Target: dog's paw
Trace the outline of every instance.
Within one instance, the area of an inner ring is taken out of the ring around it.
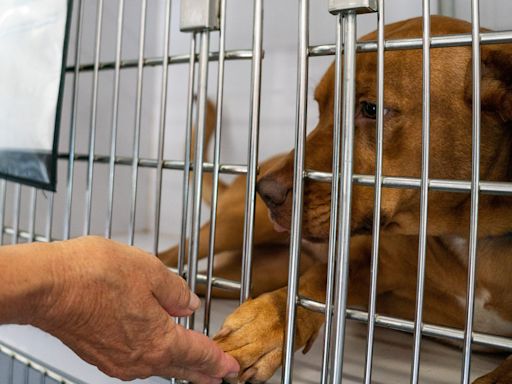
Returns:
[[[276,291],[251,300],[243,304],[227,317],[220,331],[215,335],[214,339],[222,349],[238,360],[241,368],[239,378],[234,382],[246,382],[257,383],[264,382],[270,378],[281,363],[282,352],[286,313],[286,294],[283,298],[282,292]]]
[[[493,371],[479,378],[472,383],[474,384],[512,384],[512,356],[509,356],[500,366]]]

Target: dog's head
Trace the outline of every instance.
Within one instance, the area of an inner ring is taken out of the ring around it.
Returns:
[[[430,178],[464,180],[471,180],[472,84],[471,47],[431,49]],[[385,53],[385,103],[383,158],[383,172],[385,176],[399,176],[420,177],[422,145],[422,50],[390,51]],[[482,112],[481,149],[481,180],[512,181],[512,47],[508,45],[482,46],[482,70],[481,93]],[[376,53],[358,53],[357,59],[354,173],[375,175],[376,145],[376,124],[377,60]],[[316,89],[315,98],[319,107],[319,123],[307,138],[306,151],[306,168],[331,172],[335,68],[331,65]],[[283,228],[290,228],[293,173],[293,152],[262,177],[258,185],[258,191],[269,208],[272,220]],[[391,233],[413,234],[418,232],[420,190],[382,188],[382,230]],[[466,233],[469,217],[470,195],[466,193],[444,193],[431,191],[429,195],[429,234]],[[304,192],[303,236],[311,240],[323,241],[328,238],[330,210],[330,184],[306,181]],[[374,188],[354,185],[352,205],[352,233],[369,232],[373,215]],[[385,39],[420,37],[422,32],[422,19],[413,19],[386,26]],[[443,17],[431,17],[432,35],[467,33],[471,31],[470,23]],[[505,202],[498,197],[481,198],[481,204],[496,207]],[[376,40],[374,33],[362,40]]]

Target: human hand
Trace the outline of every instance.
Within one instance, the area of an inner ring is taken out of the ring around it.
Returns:
[[[31,323],[57,337],[72,349],[82,358],[107,374],[124,380],[128,380],[156,375],[181,378],[197,383],[220,383],[222,377],[232,376],[236,378],[239,368],[238,363],[204,335],[186,329],[175,323],[171,316],[188,316],[201,305],[196,295],[191,293],[185,281],[171,272],[156,258],[139,249],[97,237],[85,237],[67,241],[52,243],[51,271],[53,286],[36,307]]]

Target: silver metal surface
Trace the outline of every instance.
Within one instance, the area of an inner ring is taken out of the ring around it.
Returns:
[[[171,27],[171,0],[167,0],[165,4],[164,25],[164,44],[163,48],[164,56],[164,64],[162,68],[161,93],[160,100],[160,109],[157,154],[157,166],[156,171],[155,194],[154,232],[153,245],[153,254],[158,254],[159,246],[160,227],[161,205],[162,190],[163,168],[163,161],[165,142],[165,133],[167,113],[168,77],[169,67],[167,61],[169,50]]]
[[[377,11],[378,4],[377,0],[329,0],[328,7],[329,5],[329,12],[336,14],[342,11],[354,11],[358,13],[368,13]]]
[[[11,244],[17,244],[19,240],[19,235],[20,227],[19,229],[21,202],[21,190],[22,188],[20,184],[16,183],[14,185],[14,194],[13,199],[14,197],[12,213],[13,217],[13,228],[14,230],[12,234],[11,240]]]
[[[115,163],[117,134],[118,128],[119,106],[120,69],[122,48],[124,5],[124,0],[119,0],[118,9],[117,31],[115,64],[114,75],[114,88],[112,104],[111,142],[109,169],[108,192],[107,210],[106,219],[105,237],[110,238],[111,236],[114,199],[115,173]]]
[[[2,179],[0,181],[0,245],[3,245],[4,234],[4,230],[6,203],[7,188],[7,184],[6,180]]]
[[[242,286],[240,298],[241,303],[249,298],[251,293],[253,238],[254,232],[254,220],[256,196],[256,188],[258,164],[259,148],[260,111],[261,89],[261,79],[263,52],[263,0],[254,0],[253,17],[253,29],[251,81],[250,124],[248,150],[248,165],[245,208],[244,234],[242,264]]]
[[[94,159],[96,140],[98,105],[99,69],[102,31],[103,13],[103,0],[98,0],[97,8],[96,23],[95,51],[94,60],[93,81],[91,101],[91,112],[89,136],[89,155],[87,167],[87,182],[85,197],[85,209],[84,218],[83,235],[89,235],[91,223],[92,201],[94,174]]]
[[[372,249],[370,271],[371,274],[369,294],[368,321],[368,330],[364,377],[364,384],[371,384],[374,340],[375,324],[377,293],[377,286],[379,259],[380,231],[381,213],[382,187],[383,147],[384,119],[384,26],[385,22],[384,7],[384,0],[379,0],[378,25],[377,78],[377,113],[376,136],[376,156],[374,196],[374,210],[372,234]]]
[[[0,353],[1,353],[11,358],[11,368],[13,362],[16,361],[27,367],[26,372],[28,372],[28,368],[30,368],[40,373],[43,378],[47,377],[61,384],[87,384],[53,368],[46,367],[42,362],[18,350],[13,347],[3,343],[0,343]],[[10,373],[11,378],[7,383],[12,383],[12,372]]]
[[[417,384],[419,379],[419,372],[423,316],[424,289],[427,241],[428,209],[428,191],[430,132],[430,0],[423,0],[423,53],[422,76],[423,81],[422,88],[422,151],[420,197],[420,218],[419,229],[418,252],[417,282],[416,291],[416,306],[414,328],[413,360],[411,367],[411,384]]]
[[[431,36],[431,48],[437,48],[463,46],[471,46],[472,42],[472,34],[455,34],[451,35]],[[403,39],[389,40],[385,42],[385,51],[401,50],[422,49],[423,42],[422,38],[413,38],[409,39]],[[497,32],[481,32],[481,45],[492,44],[512,43],[512,31],[501,31]],[[336,48],[332,43],[323,45],[311,46],[309,50],[309,55],[313,57],[316,56],[327,56],[335,54]],[[368,41],[366,42],[359,42],[357,45],[357,52],[373,52],[377,51],[377,41]]]
[[[472,53],[472,94],[473,98],[472,105],[472,173],[471,196],[470,223],[468,269],[465,328],[462,365],[461,384],[468,384],[470,379],[471,357],[476,283],[477,254],[478,238],[478,218],[479,192],[478,188],[480,177],[480,143],[481,121],[481,60],[479,35],[480,27],[479,4],[479,0],[472,0],[472,34],[473,38]]]
[[[239,50],[226,50],[224,60],[228,61],[247,60],[252,60],[252,50],[245,50],[241,49]],[[198,54],[180,54],[176,55],[170,55],[168,58],[168,65],[185,64],[189,63],[191,59],[190,55],[195,55],[195,60],[198,61]],[[148,67],[159,66],[163,65],[164,59],[163,57],[151,57],[143,59],[143,66]],[[139,62],[138,59],[126,59],[121,61],[120,69],[135,68],[139,66]],[[102,71],[115,69],[116,61],[105,61],[100,64],[99,70]],[[79,65],[79,72],[86,72],[94,70],[94,64],[90,63]],[[209,61],[212,62],[219,60],[220,53],[214,51],[209,53]],[[73,72],[77,69],[73,65],[66,67],[66,72]]]
[[[355,119],[356,53],[356,13],[352,10],[338,16],[343,22],[343,40],[344,44],[343,61],[343,79],[336,73],[336,82],[343,82],[342,117],[342,141],[339,213],[336,267],[336,279],[334,295],[335,308],[333,317],[334,339],[332,355],[332,376],[329,383],[338,383],[342,380],[345,333],[345,327],[349,268],[350,247],[352,187],[354,130]],[[341,56],[341,50],[336,53]],[[341,106],[335,105],[335,109]]]
[[[332,330],[333,299],[335,282],[338,223],[338,211],[339,203],[341,164],[341,129],[342,121],[341,112],[342,94],[343,90],[341,81],[335,82],[334,105],[336,106],[334,110],[333,141],[332,177],[334,181],[331,186],[330,221],[328,252],[328,260],[326,284],[326,305],[325,332],[322,355],[321,384],[327,384],[329,379]],[[338,17],[336,21],[336,49],[338,53],[335,58],[335,72],[338,80],[342,78],[342,69],[343,57],[341,53],[343,49],[343,28],[342,19]],[[307,178],[307,172],[303,177]]]
[[[131,166],[131,194],[130,215],[128,241],[128,245],[133,245],[136,225],[136,210],[138,183],[140,141],[142,110],[143,75],[143,68],[145,41],[146,20],[147,6],[147,0],[141,0],[141,12],[139,34],[137,76],[135,114],[135,123],[133,137],[132,159],[128,162]]]
[[[219,58],[218,64],[217,85],[217,94],[216,117],[214,145],[214,159],[213,180],[211,200],[210,223],[209,249],[207,261],[207,287],[205,300],[205,304],[203,328],[203,333],[208,336],[210,329],[210,324],[212,297],[212,283],[214,264],[216,227],[219,177],[221,146],[222,116],[223,106],[225,47],[226,19],[226,0],[221,0],[220,11]]]
[[[79,76],[79,68],[81,53],[81,48],[84,14],[83,10],[85,1],[78,0],[77,4],[76,43],[74,58],[75,69],[73,77],[72,90],[73,94],[71,104],[70,128],[69,139],[69,150],[67,172],[66,206],[64,216],[63,240],[70,239],[71,223],[74,176],[74,167],[76,143],[76,136],[78,117]]]
[[[281,383],[286,384],[293,382],[293,355],[295,351],[294,344],[296,325],[296,308],[299,283],[299,274],[302,238],[303,195],[304,185],[305,152],[307,121],[308,77],[309,72],[307,51],[309,43],[309,0],[300,0],[299,5],[299,26],[297,86],[296,119],[294,154],[293,194],[290,239],[288,283],[287,308],[287,316],[283,355],[283,371]]]
[[[188,83],[186,128],[185,149],[185,155],[183,173],[182,207],[181,218],[181,223],[180,238],[178,247],[178,274],[183,276],[185,259],[188,222],[189,194],[190,190],[191,149],[192,125],[194,108],[193,107],[195,76],[195,66],[196,34],[192,34],[190,41],[190,53],[189,72]]]
[[[37,193],[37,189],[35,188],[30,188],[30,199],[29,216],[28,231],[30,235],[29,243],[34,241],[35,231],[36,217]]]
[[[196,291],[197,265],[199,249],[199,240],[201,220],[202,187],[203,183],[203,153],[205,137],[207,97],[208,77],[208,56],[210,41],[210,31],[204,31],[200,33],[200,48],[199,71],[198,90],[197,123],[195,148],[194,169],[194,175],[193,204],[189,253],[188,264],[188,273],[187,278],[189,286],[192,292]],[[188,327],[194,328],[194,314],[188,318]]]
[[[184,32],[189,31],[197,31],[219,29],[219,22],[220,0],[181,0],[180,5],[180,30]]]

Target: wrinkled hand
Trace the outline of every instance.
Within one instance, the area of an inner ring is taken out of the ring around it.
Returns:
[[[186,379],[196,383],[219,383],[222,377],[235,376],[239,369],[238,363],[202,334],[187,330],[174,322],[171,316],[188,316],[201,305],[196,295],[191,294],[184,280],[167,270],[157,258],[133,247],[96,237],[85,237],[54,244],[55,253],[52,257],[52,288],[37,307],[32,323],[57,337],[72,349],[82,358],[109,375],[126,380],[156,375]]]

